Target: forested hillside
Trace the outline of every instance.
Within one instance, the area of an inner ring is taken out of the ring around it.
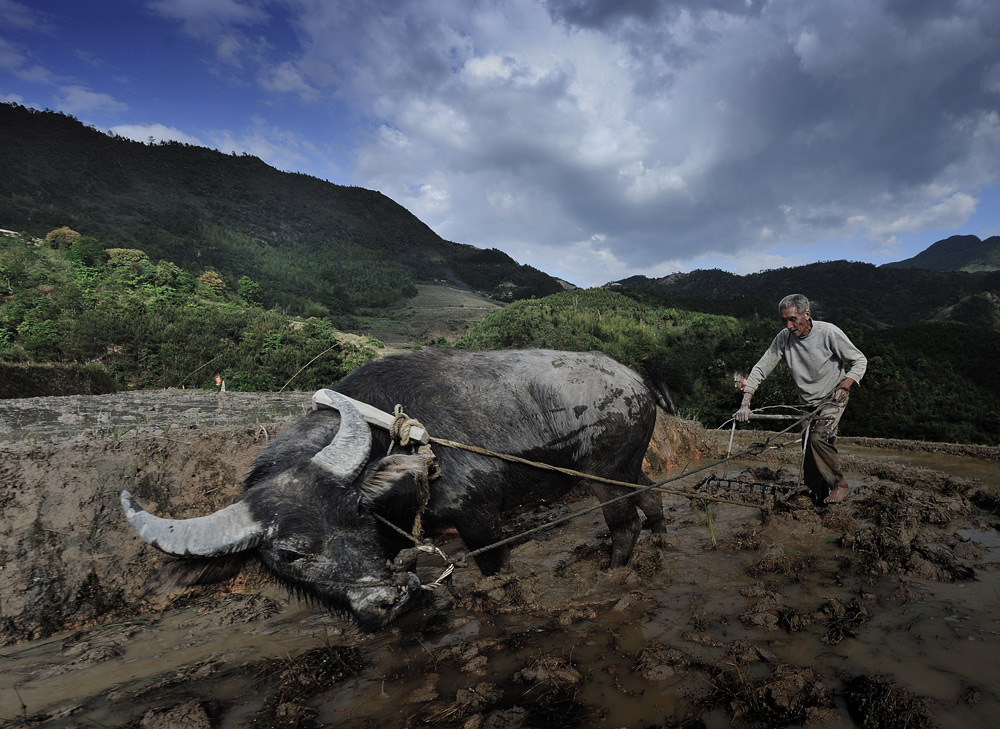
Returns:
[[[41,240],[21,235],[0,235],[0,375],[4,382],[0,397],[52,394],[51,383],[30,383],[19,375],[26,364],[57,363],[100,370],[110,389],[213,386],[218,373],[232,390],[316,389],[328,386],[359,365],[375,357],[382,344],[370,338],[346,335],[336,330],[327,317],[289,317],[283,312],[262,307],[260,285],[246,276],[232,290],[211,268],[196,276],[165,259],[155,262],[139,249],[104,248],[99,241],[64,228]],[[58,378],[64,373],[33,369],[37,376]],[[7,385],[17,384],[17,391],[8,391]]]
[[[0,103],[0,227],[41,237],[64,225],[107,246],[142,250],[153,260],[166,260],[191,273],[213,268],[232,289],[243,275],[260,283],[263,304],[288,308],[292,313],[352,311],[360,307],[382,307],[415,294],[415,281],[442,280],[506,300],[560,291],[557,280],[494,249],[480,249],[443,240],[407,210],[377,191],[335,185],[306,175],[280,172],[252,156],[236,156],[180,143],[146,144],[104,134],[65,115]]]
[[[919,268],[938,271],[960,271],[971,272],[1000,270],[1000,236],[995,236],[982,240],[973,235],[956,235],[935,243],[914,257],[897,262],[885,264],[884,268]]]
[[[788,292],[803,292],[814,302],[813,314],[840,325],[869,357],[869,371],[842,426],[842,434],[1000,444],[1000,295],[1000,271],[963,272],[891,267],[837,261],[739,276],[719,271],[697,271],[653,280],[637,277],[600,290],[561,292],[559,282],[500,253],[444,241],[400,206],[376,192],[333,185],[305,176],[278,172],[259,161],[177,144],[148,145],[110,137],[63,115],[0,104],[0,161],[0,228],[26,232],[0,235],[0,369],[6,383],[38,377],[38,365],[63,364],[66,383],[89,377],[93,389],[213,385],[218,373],[232,390],[327,387],[355,367],[379,354],[381,343],[369,337],[344,335],[337,326],[373,320],[366,314],[414,294],[418,280],[445,281],[515,302],[484,320],[455,345],[475,348],[540,347],[604,351],[667,387],[681,413],[712,428],[726,421],[739,403],[733,373],[748,371],[776,333],[775,303]],[[796,397],[788,372],[779,367],[755,397],[755,405],[793,404]],[[962,239],[979,261],[993,249]],[[941,260],[951,244],[934,246],[934,260]]]
[[[915,268],[890,268],[855,262],[833,261],[767,271],[741,276],[718,270],[698,270],[655,279],[638,276],[616,282],[611,289],[644,291],[663,303],[743,317],[773,316],[777,302],[788,293],[804,293],[813,303],[817,318],[827,318],[841,325],[897,326],[938,319],[943,319],[989,326],[1000,326],[1000,315],[996,295],[1000,290],[1000,271],[968,272],[938,271]]]
[[[776,317],[745,319],[678,308],[651,302],[639,294],[627,295],[606,290],[565,292],[536,301],[520,301],[487,318],[455,345],[473,348],[540,347],[603,351],[644,373],[649,379],[667,385],[681,415],[698,420],[708,428],[725,424],[739,405],[740,395],[734,386],[734,372],[747,373],[781,327]],[[844,328],[869,359],[868,375],[852,395],[852,404],[842,424],[840,434],[849,435],[1000,445],[1000,380],[993,374],[1000,359],[1000,330],[950,322],[935,322],[880,329],[861,324]],[[754,397],[754,407],[797,404],[797,395],[786,366],[777,368]]]

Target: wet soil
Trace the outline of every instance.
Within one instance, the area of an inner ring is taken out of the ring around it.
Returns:
[[[11,727],[129,726],[134,727],[611,727],[958,727],[990,725],[1000,706],[1000,532],[997,449],[955,450],[939,444],[843,443],[852,494],[845,504],[817,509],[797,488],[798,454],[794,445],[714,466],[730,436],[662,417],[646,461],[650,475],[662,479],[710,466],[668,485],[751,505],[664,495],[668,534],[642,536],[629,566],[607,570],[609,535],[599,512],[590,512],[515,548],[510,570],[485,579],[473,567],[456,569],[452,588],[429,591],[421,606],[383,634],[362,635],[350,621],[303,602],[253,573],[224,586],[147,597],[143,586],[167,559],[137,539],[121,515],[117,493],[128,486],[156,513],[183,518],[231,503],[255,455],[275,433],[309,406],[306,394],[260,395],[169,391],[0,402],[0,721]],[[550,522],[595,503],[582,490],[561,503],[512,517],[510,531]],[[446,564],[427,554],[418,567],[424,582],[434,581]],[[463,550],[458,538],[444,536],[438,546],[450,556]],[[736,449],[763,434],[746,432],[736,437]]]

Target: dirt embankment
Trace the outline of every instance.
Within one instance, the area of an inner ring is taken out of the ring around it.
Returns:
[[[131,491],[157,513],[176,517],[195,516],[233,502],[240,482],[264,441],[264,431],[255,426],[235,431],[209,431],[198,429],[164,435],[134,434],[80,439],[71,444],[34,442],[9,444],[0,449],[0,508],[5,516],[0,523],[0,643],[44,636],[55,632],[137,613],[141,604],[141,588],[161,560],[123,524],[119,495],[123,488]]]
[[[14,363],[0,362],[0,399],[67,395],[78,394],[91,395],[112,393],[116,390],[111,374],[98,365]]]

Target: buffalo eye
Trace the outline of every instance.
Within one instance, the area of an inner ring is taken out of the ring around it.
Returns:
[[[360,515],[365,512],[368,505],[363,495],[359,493],[355,506],[357,515]]]
[[[278,549],[276,554],[281,561],[289,564],[305,558],[305,555],[295,551],[286,549]]]

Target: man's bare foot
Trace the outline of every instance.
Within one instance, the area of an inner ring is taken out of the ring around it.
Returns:
[[[850,489],[845,480],[841,479],[823,502],[828,504],[839,503],[843,501],[847,498]]]

